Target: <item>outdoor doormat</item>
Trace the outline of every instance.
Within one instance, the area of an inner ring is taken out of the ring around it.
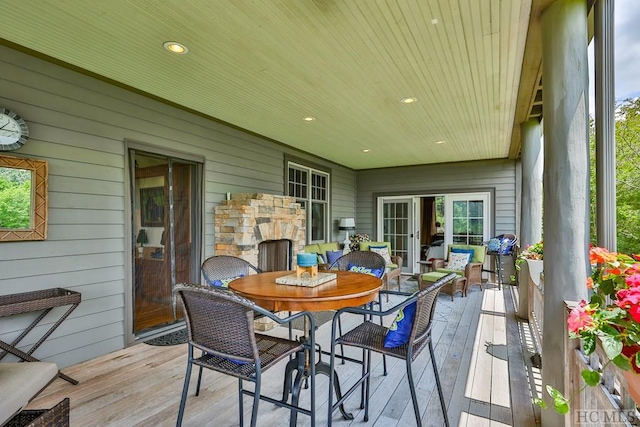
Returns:
[[[145,343],[150,345],[157,346],[169,346],[182,344],[187,342],[187,332],[185,328],[179,330],[171,332],[165,335],[145,341]]]

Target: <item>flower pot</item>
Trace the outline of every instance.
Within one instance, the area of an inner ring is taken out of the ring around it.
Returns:
[[[636,403],[636,404],[640,404],[640,375],[633,370],[624,370],[623,373],[627,383],[627,391],[629,395]]]

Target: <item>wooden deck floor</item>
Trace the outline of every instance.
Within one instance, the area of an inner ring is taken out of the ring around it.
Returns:
[[[440,294],[433,334],[437,364],[439,368],[451,426],[508,426],[525,427],[539,425],[539,412],[533,407],[531,394],[537,389],[530,383],[538,374],[528,363],[531,344],[527,324],[516,321],[511,287],[503,291],[489,284],[482,293],[477,286],[471,289],[467,298],[456,296],[453,303],[448,295]],[[186,366],[186,345],[162,347],[140,344],[62,370],[81,383],[75,386],[57,378],[29,407],[35,408],[48,407],[67,396],[71,398],[71,426],[171,426],[175,424]],[[415,422],[403,361],[388,360],[388,375],[383,377],[381,358],[374,358],[372,381],[370,416],[368,423],[364,423],[358,395],[347,401],[347,410],[354,414],[356,420],[344,421],[337,412],[333,414],[334,426],[413,426]],[[185,415],[184,426],[238,426],[237,380],[205,370],[200,397],[194,397],[196,374],[192,379]],[[428,351],[424,351],[414,363],[414,373],[424,426],[444,426]],[[289,412],[261,401],[258,426],[288,426]],[[276,397],[281,393],[283,363],[264,374],[263,392]],[[326,425],[327,378],[319,375],[317,383],[317,426]],[[344,390],[359,373],[359,366],[348,363],[337,367]],[[330,322],[318,328],[318,343],[325,344],[329,341]],[[250,398],[245,398],[246,424],[251,410]],[[299,414],[298,425],[309,426],[309,418]],[[271,332],[285,337],[286,329],[278,328]],[[308,403],[308,394],[303,391],[301,399]],[[353,318],[349,320],[354,325],[360,318]],[[411,281],[402,286],[411,288]]]

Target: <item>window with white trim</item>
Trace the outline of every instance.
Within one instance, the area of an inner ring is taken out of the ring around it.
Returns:
[[[329,238],[329,212],[330,174],[310,167],[291,162],[288,162],[288,179],[287,186],[288,195],[296,198],[296,200],[306,212],[306,237],[307,243],[324,242]]]

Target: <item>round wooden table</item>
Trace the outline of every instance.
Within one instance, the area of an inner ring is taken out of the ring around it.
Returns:
[[[352,307],[364,305],[375,300],[382,285],[382,280],[370,275],[359,273],[332,270],[328,272],[337,274],[337,279],[312,287],[278,284],[274,281],[280,277],[295,274],[295,271],[278,271],[246,276],[236,279],[229,283],[229,288],[254,302],[264,308],[271,311],[312,311],[335,310],[346,307]]]
[[[365,305],[375,300],[383,284],[381,279],[366,274],[351,272],[330,270],[323,273],[335,273],[337,278],[313,287],[279,284],[275,282],[276,278],[295,274],[295,271],[280,271],[263,273],[242,277],[229,282],[230,289],[270,311],[312,311],[335,310],[346,307],[353,307]],[[285,369],[285,374],[283,394],[283,402],[288,401],[288,394],[292,395],[292,404],[297,405],[302,383],[310,374],[308,353],[303,363],[295,359],[290,361]],[[336,372],[331,372],[329,364],[319,359],[315,364],[315,373],[334,377],[334,384],[337,400],[342,398],[339,379]],[[304,372],[292,381],[292,373],[298,371],[301,363],[305,364]],[[353,419],[353,415],[346,412],[344,405],[339,405],[344,419]],[[296,426],[297,413],[293,412],[290,419],[290,426]],[[314,333],[310,328],[305,316],[305,333],[310,334]]]

